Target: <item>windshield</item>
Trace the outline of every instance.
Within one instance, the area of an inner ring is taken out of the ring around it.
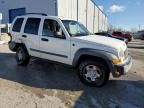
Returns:
[[[85,26],[80,23],[76,21],[70,20],[62,20],[63,23],[65,27],[70,35],[70,36],[74,37],[79,36],[83,36],[90,35],[90,32],[84,27]]]

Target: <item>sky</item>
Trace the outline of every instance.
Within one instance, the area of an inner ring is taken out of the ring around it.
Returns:
[[[105,12],[108,17],[109,21],[109,25],[110,24],[114,26],[119,28],[119,27],[124,29],[129,30],[136,28],[137,29],[144,29],[144,0],[95,0],[97,5]]]

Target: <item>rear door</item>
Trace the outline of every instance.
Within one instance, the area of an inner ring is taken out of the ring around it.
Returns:
[[[21,40],[24,44],[25,43],[26,46],[29,52],[29,53],[31,56],[40,57],[40,53],[36,51],[39,49],[39,37],[40,39],[39,34],[39,27],[40,29],[39,25],[40,27],[41,18],[27,18],[26,22],[25,23],[25,27],[24,25],[23,31],[21,35]]]

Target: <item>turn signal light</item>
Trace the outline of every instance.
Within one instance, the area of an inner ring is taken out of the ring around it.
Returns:
[[[114,59],[113,61],[114,65],[115,63],[116,65],[121,63],[121,60],[119,59]]]

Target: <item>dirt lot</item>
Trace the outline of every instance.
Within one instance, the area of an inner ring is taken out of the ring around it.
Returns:
[[[0,108],[144,108],[144,50],[143,45],[144,47],[144,41],[136,40],[129,44],[129,50],[133,58],[133,66],[130,72],[126,75],[118,79],[111,78],[107,85],[102,88],[95,88],[84,86],[79,80],[77,76],[77,72],[70,68],[69,67],[53,64],[43,60],[36,60],[32,59],[30,64],[26,67],[18,67],[15,60],[15,54],[9,51],[7,44],[3,45],[0,45]]]

